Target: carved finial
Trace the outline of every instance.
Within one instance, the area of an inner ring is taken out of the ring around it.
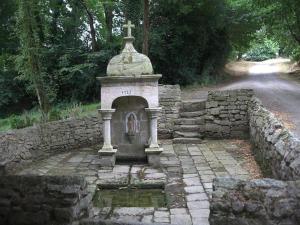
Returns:
[[[135,25],[130,22],[132,21],[128,20],[128,23],[122,26],[125,28],[127,28],[127,37],[128,37],[132,38],[133,36],[132,37],[132,32],[131,32],[133,27],[134,29],[135,27]]]

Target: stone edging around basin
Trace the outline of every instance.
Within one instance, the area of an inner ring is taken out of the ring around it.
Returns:
[[[92,194],[88,192],[88,187],[87,183],[83,177],[69,176],[31,176],[0,176],[0,224],[11,225],[38,225],[43,224],[47,225],[54,224],[74,224],[84,217],[88,217],[91,207]]]

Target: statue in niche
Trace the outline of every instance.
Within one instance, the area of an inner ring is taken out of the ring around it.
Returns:
[[[126,133],[130,143],[132,143],[135,137],[138,132],[137,125],[137,115],[136,117],[135,113],[131,112],[126,115]]]

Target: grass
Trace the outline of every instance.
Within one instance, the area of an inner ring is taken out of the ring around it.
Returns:
[[[80,118],[97,115],[97,110],[101,104],[97,103],[94,103],[82,105],[81,103],[69,103],[67,104],[59,104],[53,107],[49,113],[47,120],[48,122],[71,118]],[[34,110],[27,111],[20,115],[12,115],[8,117],[4,118],[0,118],[0,132],[1,132],[13,129],[17,129],[31,126],[35,124],[41,123],[44,121],[41,112],[36,109],[32,109]]]

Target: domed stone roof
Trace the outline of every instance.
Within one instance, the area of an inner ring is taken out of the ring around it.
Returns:
[[[131,35],[131,28],[135,26],[133,24],[132,26],[130,21],[128,21],[128,24],[123,26],[127,28],[128,28],[128,37],[124,38],[125,42],[125,46],[121,53],[121,54],[118,55],[113,57],[110,61],[107,68],[107,75],[110,76],[131,76],[148,75],[153,74],[153,68],[150,59],[145,55],[138,53],[135,49],[133,45],[134,36],[133,38]]]

